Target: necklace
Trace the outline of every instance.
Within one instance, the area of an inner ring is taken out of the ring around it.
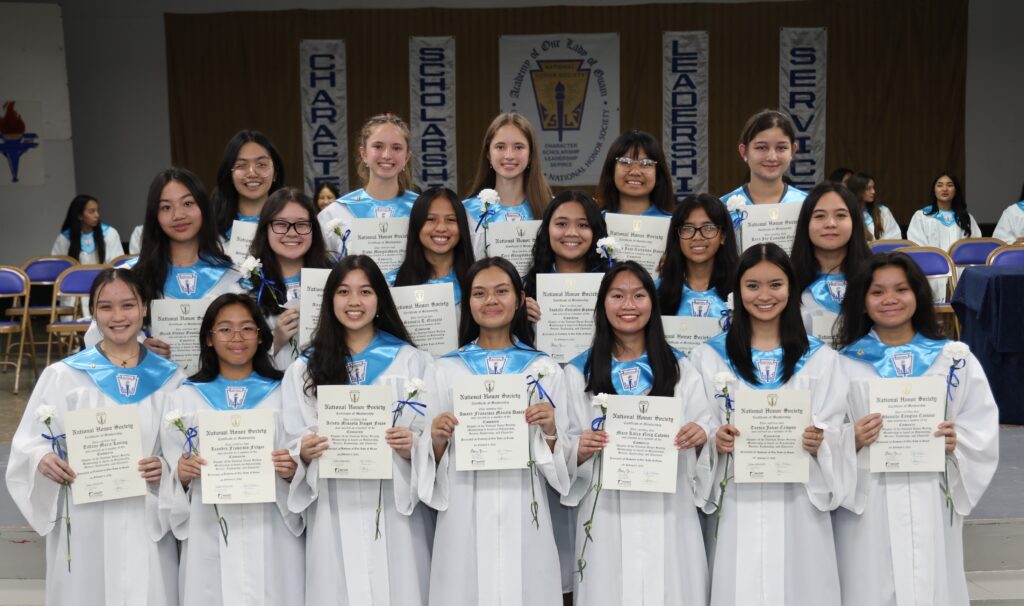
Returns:
[[[97,344],[97,349],[106,357],[113,362],[117,363],[123,368],[128,368],[128,362],[138,358],[140,351],[138,350],[133,355],[123,359],[119,360],[105,351],[100,344]]]

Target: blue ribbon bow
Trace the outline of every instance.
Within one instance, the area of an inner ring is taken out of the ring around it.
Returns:
[[[965,367],[966,363],[965,359],[954,359],[952,364],[949,368],[949,373],[947,377],[947,398],[952,401],[953,395],[953,390],[958,387],[959,387],[960,383],[959,377],[956,375],[956,371]]]
[[[342,244],[340,254],[341,258],[347,255],[347,241],[351,233],[351,229],[346,229],[342,235]]]
[[[197,450],[197,446],[194,441],[194,440],[198,438],[198,433],[197,429],[194,425],[193,427],[189,427],[185,433],[186,440],[183,446],[183,450],[185,451],[185,459],[192,455],[191,454]]]
[[[551,404],[552,408],[556,407],[550,396],[545,390],[539,380],[538,380],[531,375],[527,375],[527,384],[528,388],[535,388],[541,402],[546,399]]]
[[[487,217],[491,216],[495,216],[498,212],[494,210],[489,208],[482,212],[475,227],[474,232],[479,231],[480,227],[485,224]]]
[[[730,328],[731,324],[731,315],[729,310],[727,309],[721,311],[719,322],[720,327],[722,328],[723,332],[728,332]]]
[[[596,418],[592,422],[591,427],[593,431],[599,431],[603,430],[603,426],[606,419],[606,414]]]
[[[259,273],[261,282],[257,298],[257,303],[259,306],[264,291],[268,284],[271,286],[271,295],[274,299],[275,303],[279,304],[275,293],[272,287],[276,286],[276,282],[268,280],[265,277],[262,267],[259,267]]]
[[[421,416],[425,416],[425,412],[426,404],[417,401],[407,400],[398,400],[396,406],[393,410],[393,425],[394,427],[401,415],[404,408],[408,406],[408,407]]]
[[[57,454],[61,460],[66,460],[66,455],[60,443],[60,439],[66,439],[66,434],[61,434],[54,436],[44,433],[40,435],[51,442],[51,450]]]
[[[720,393],[715,395],[715,399],[725,399],[725,405],[727,412],[734,412],[734,408],[733,403],[734,401],[728,393]]]
[[[608,250],[606,246],[603,245],[600,247],[604,252],[610,268],[614,266],[614,260],[612,256],[612,253]]]
[[[744,221],[748,215],[747,211],[743,210],[733,211],[737,214],[735,218],[733,218],[733,223],[734,229],[739,229]]]

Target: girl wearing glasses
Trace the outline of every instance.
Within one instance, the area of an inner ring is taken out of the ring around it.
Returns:
[[[178,605],[177,556],[174,538],[167,534],[166,518],[158,514],[157,486],[170,478],[162,460],[159,436],[162,417],[154,396],[175,390],[185,378],[174,363],[146,352],[135,339],[146,314],[146,303],[137,272],[109,267],[99,273],[90,290],[91,312],[101,335],[99,343],[48,367],[38,379],[12,442],[6,473],[7,488],[19,510],[35,531],[46,536],[46,602],[55,605],[149,604],[159,606]],[[138,461],[139,473],[149,488],[144,496],[77,505],[68,493],[77,476],[67,459],[65,418],[69,412],[121,406],[138,409],[144,458]]]
[[[71,201],[61,230],[51,250],[51,255],[65,255],[73,257],[83,264],[107,263],[124,253],[120,237],[116,229],[100,222],[99,204],[94,197],[86,195],[78,195]]]
[[[611,144],[599,178],[595,196],[603,211],[631,215],[641,215],[661,217],[670,217],[677,206],[664,152],[656,139],[648,133],[637,130],[631,130],[622,134]]]
[[[728,319],[727,299],[732,290],[731,273],[738,260],[737,246],[732,223],[728,213],[718,199],[708,194],[687,196],[673,215],[668,234],[675,234],[678,239],[668,238],[658,286],[658,297],[661,309],[667,314],[681,316],[708,317]]]
[[[262,208],[269,195],[281,187],[284,182],[284,168],[280,155],[267,136],[258,131],[242,130],[233,136],[226,146],[217,174],[215,187],[210,198],[216,213],[217,233],[230,240],[233,221],[257,222]]]
[[[333,228],[332,221],[337,220],[344,225],[350,225],[353,219],[379,219],[408,217],[417,194],[411,190],[412,176],[409,164],[411,153],[410,147],[411,133],[405,121],[395,114],[385,113],[371,117],[360,130],[359,157],[356,171],[363,184],[363,188],[348,193],[319,212],[318,219],[329,250],[343,254],[347,252],[346,227]]]
[[[806,193],[785,183],[783,178],[789,169],[793,156],[796,137],[796,128],[789,116],[779,111],[765,109],[749,118],[742,131],[738,148],[739,154],[749,170],[749,182],[722,197],[723,202],[727,203],[734,198],[747,205],[754,204],[797,203],[804,201]]]
[[[454,192],[447,188],[438,187],[428,189],[418,196],[411,210],[405,256],[401,266],[385,276],[391,286],[408,286],[426,284],[453,283],[456,307],[461,301],[462,281],[473,262],[473,253],[466,211]]]
[[[300,455],[301,463],[292,482],[288,503],[291,512],[304,513],[308,530],[306,536],[306,603],[339,604],[343,606],[370,606],[382,604],[426,605],[431,558],[430,539],[433,535],[433,517],[426,507],[419,507],[410,456],[426,425],[423,416],[435,405],[428,387],[410,398],[408,390],[411,380],[432,377],[432,357],[411,344],[381,271],[369,256],[352,254],[339,261],[326,280],[318,324],[309,349],[288,368],[284,378],[285,428],[292,441],[292,453]],[[373,385],[387,387],[393,407],[401,400],[415,402],[398,408],[396,421],[385,431],[385,439],[392,450],[393,480],[323,479],[319,467],[325,451],[342,445],[329,443],[326,436],[318,435],[317,399],[318,387],[328,385]]]
[[[852,193],[845,186],[826,180],[814,187],[803,204],[798,220],[792,253],[792,260],[796,278],[796,291],[801,293],[801,314],[806,332],[819,337],[828,343],[832,342],[833,325],[838,315],[845,295],[848,276],[862,267],[871,255],[864,233],[865,225],[858,215],[859,206]],[[820,326],[814,330],[815,322]]]
[[[315,220],[317,212],[310,198],[298,189],[286,187],[271,195],[261,212],[256,236],[250,248],[250,255],[262,262],[262,267],[256,272],[244,278],[242,283],[257,302],[273,331],[273,343],[271,349],[277,368],[285,369],[297,356],[303,344],[298,343],[299,311],[297,304],[301,291],[301,268],[329,269],[333,264]]]
[[[303,518],[286,510],[289,485],[297,465],[288,450],[281,420],[282,396],[280,385],[282,373],[274,367],[270,350],[272,334],[255,302],[248,295],[229,293],[220,296],[208,306],[200,331],[200,368],[183,386],[163,399],[164,421],[160,438],[173,472],[161,488],[161,509],[167,513],[172,532],[181,543],[179,582],[181,603],[225,605],[247,602],[267,605],[303,602]],[[184,428],[200,428],[199,411],[215,411],[224,415],[247,410],[270,410],[275,420],[273,462],[277,503],[204,505],[202,497],[201,469],[208,461],[191,449],[191,440],[166,418],[180,418]]]
[[[473,246],[476,260],[488,256],[487,231],[489,224],[502,221],[529,221],[541,216],[552,196],[551,190],[545,179],[535,132],[529,121],[521,114],[510,112],[501,114],[494,118],[485,133],[478,162],[478,167],[471,189],[473,195],[463,202],[471,224]],[[480,194],[485,188],[497,192],[497,201],[481,199]]]

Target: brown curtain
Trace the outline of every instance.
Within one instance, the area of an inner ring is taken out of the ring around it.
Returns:
[[[963,177],[967,17],[967,0],[829,0],[821,1],[741,4],[677,4],[607,7],[544,7],[540,8],[295,11],[165,15],[173,163],[192,169],[210,186],[227,140],[240,128],[253,128],[267,133],[284,157],[288,184],[302,184],[298,50],[302,38],[344,38],[347,56],[349,156],[355,162],[358,131],[368,116],[384,111],[408,115],[408,37],[454,35],[456,43],[458,169],[460,194],[466,194],[479,157],[482,133],[498,110],[498,38],[506,34],[619,32],[621,57],[620,128],[640,128],[661,138],[661,35],[663,31],[707,30],[710,38],[709,152],[711,192],[720,195],[740,184],[747,174],[736,149],[740,128],[753,112],[778,105],[778,43],[780,27],[828,27],[827,171],[841,165],[873,174],[881,198],[904,224],[927,201],[933,176],[948,169]],[[350,188],[356,188],[354,167],[350,167]]]

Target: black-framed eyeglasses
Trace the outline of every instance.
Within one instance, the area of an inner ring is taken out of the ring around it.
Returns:
[[[233,340],[235,335],[239,335],[243,341],[248,341],[256,339],[259,335],[259,330],[257,326],[253,325],[245,325],[238,329],[227,326],[218,327],[211,330],[211,334],[219,341],[226,342]]]
[[[678,236],[682,239],[693,239],[698,231],[699,231],[704,238],[710,239],[715,237],[719,234],[720,230],[719,226],[713,223],[705,223],[699,227],[689,224],[681,226],[678,230]]]
[[[276,234],[283,235],[287,234],[289,230],[293,228],[298,235],[309,235],[312,231],[312,222],[308,220],[293,222],[282,220],[275,220],[270,222],[270,229]]]
[[[642,169],[647,169],[655,167],[658,163],[650,158],[636,159],[626,156],[616,157],[616,162],[622,165],[623,167],[628,168],[635,164]]]

